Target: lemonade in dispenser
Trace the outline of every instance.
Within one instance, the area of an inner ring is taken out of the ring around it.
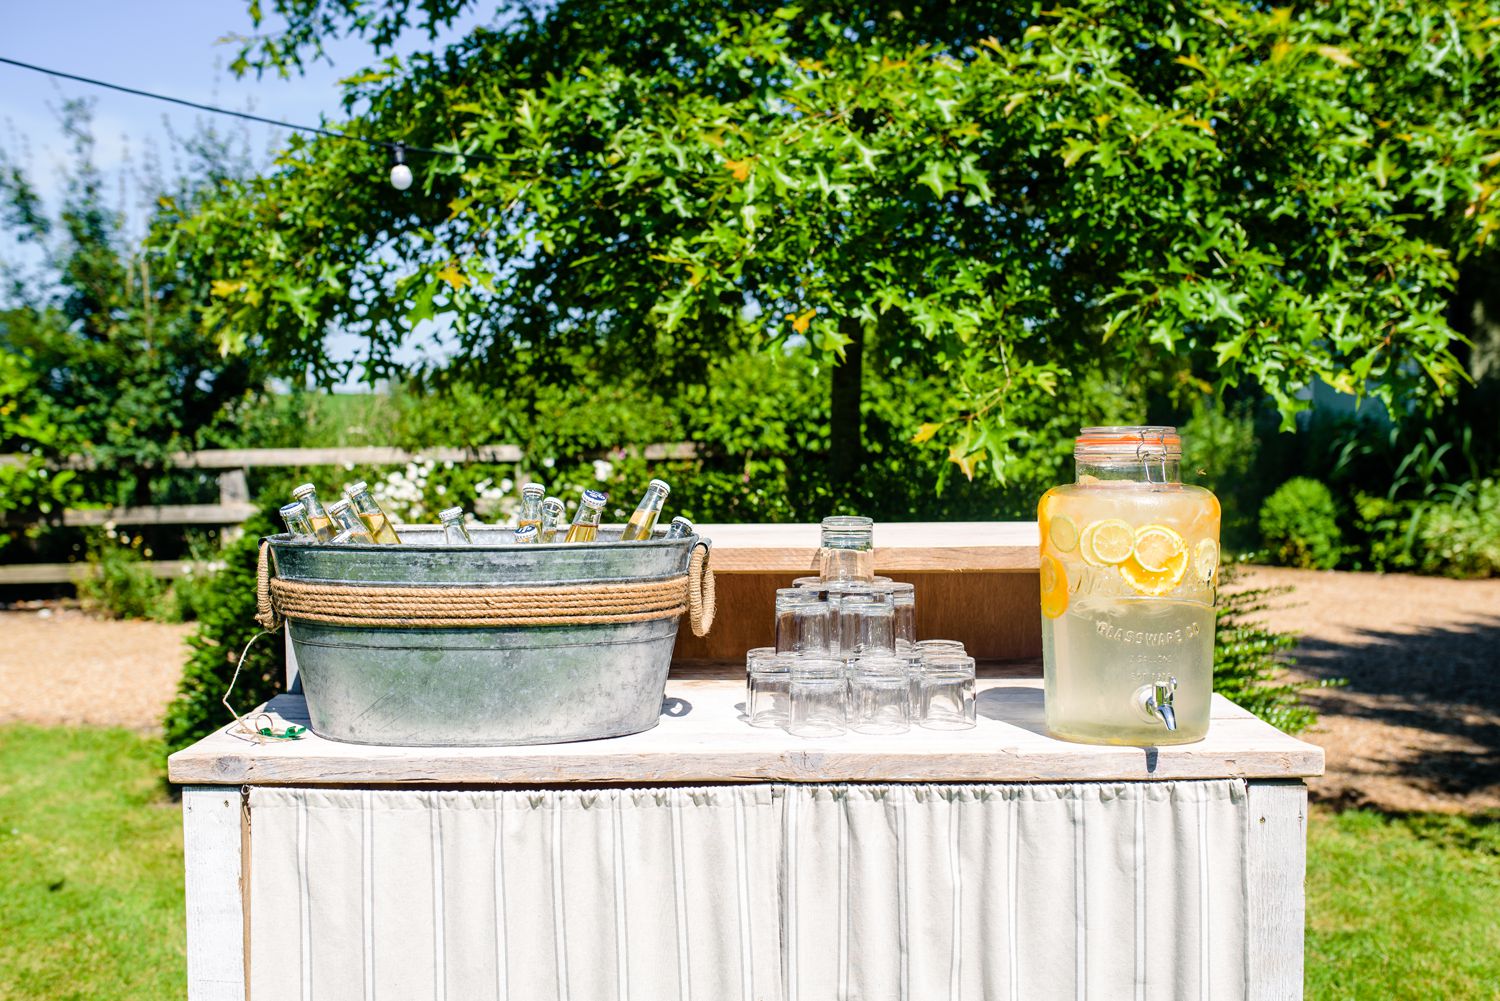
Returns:
[[[1041,540],[1040,574],[1047,729],[1058,738],[1091,743],[1157,746],[1202,740],[1209,726],[1214,634],[1214,595],[1219,563],[1220,504],[1209,490],[1179,482],[1180,439],[1175,428],[1155,426],[1084,427],[1075,442],[1076,482],[1050,489],[1037,508]]]

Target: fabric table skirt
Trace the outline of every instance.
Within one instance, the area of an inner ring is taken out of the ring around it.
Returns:
[[[1238,780],[1176,782],[976,785],[741,785],[651,789],[432,791],[252,787],[250,791],[250,984],[253,998],[640,1001],[822,1001],[826,999],[1012,999],[1230,999],[1246,995],[1246,784]]]

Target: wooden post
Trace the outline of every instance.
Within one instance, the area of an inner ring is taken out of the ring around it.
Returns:
[[[245,467],[222,471],[218,476],[221,505],[248,504],[251,500]],[[243,536],[243,528],[237,524],[224,527],[220,537],[221,546],[228,546]]]
[[[1246,850],[1247,854],[1248,998],[1252,1001],[1299,1001],[1303,996],[1303,984],[1307,790],[1301,781],[1250,781],[1248,787]]]
[[[185,786],[182,792],[187,920],[188,1001],[247,1001],[245,941],[246,937],[245,889],[241,857],[248,857],[248,845],[243,845],[242,796],[238,786]]]

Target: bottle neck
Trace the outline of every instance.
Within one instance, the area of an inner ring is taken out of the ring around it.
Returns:
[[[1091,456],[1075,455],[1077,482],[1094,481],[1156,485],[1180,483],[1180,458],[1148,453],[1140,456],[1135,455]]]
[[[586,505],[580,505],[574,519],[573,524],[578,525],[598,525],[601,519],[602,509],[590,507]]]

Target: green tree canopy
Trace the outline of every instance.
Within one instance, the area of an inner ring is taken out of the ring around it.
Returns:
[[[454,371],[498,384],[587,355],[604,375],[628,366],[666,384],[696,378],[708,358],[744,346],[807,342],[834,367],[834,456],[857,456],[860,359],[945,379],[951,391],[912,431],[964,470],[1000,473],[1043,409],[1087,375],[1120,376],[1176,397],[1242,385],[1270,394],[1289,423],[1310,381],[1378,395],[1399,411],[1451,394],[1464,374],[1445,312],[1461,267],[1490,246],[1497,217],[1500,19],[1487,4],[1370,0],[1292,9],[1214,0],[1196,7],[1087,0],[1069,8],[821,4],[773,9],[738,3],[566,0],[423,56],[385,62],[347,80],[348,132],[464,154],[414,158],[418,184],[403,194],[388,187],[381,151],[332,139],[292,142],[269,174],[236,184],[163,235],[162,246],[211,282],[215,300],[204,319],[226,352],[257,347],[292,365],[330,374],[321,346],[330,329],[359,330],[369,339],[371,373],[391,373],[393,351],[421,319],[446,314],[459,345]],[[411,24],[434,30],[470,5],[461,1],[328,4],[312,0],[275,0],[287,30],[247,44],[239,67],[294,67],[331,35],[363,35],[380,48]]]
[[[259,367],[248,354],[224,359],[211,339],[205,338],[198,305],[209,300],[208,290],[128,239],[121,211],[111,203],[108,182],[94,162],[89,104],[69,101],[62,109],[62,125],[73,155],[56,212],[48,213],[25,170],[0,152],[0,216],[10,237],[39,249],[35,269],[0,260],[0,453],[21,454],[25,463],[0,465],[0,513],[55,516],[92,484],[91,501],[151,503],[152,479],[170,452],[198,447],[201,434],[226,420],[225,409],[257,384]],[[164,229],[230,176],[245,172],[244,159],[231,154],[232,140],[199,132],[183,140],[191,168],[171,186],[153,187],[159,201],[153,224]],[[93,474],[46,468],[80,452],[93,462]],[[1,545],[15,533],[0,533]]]

